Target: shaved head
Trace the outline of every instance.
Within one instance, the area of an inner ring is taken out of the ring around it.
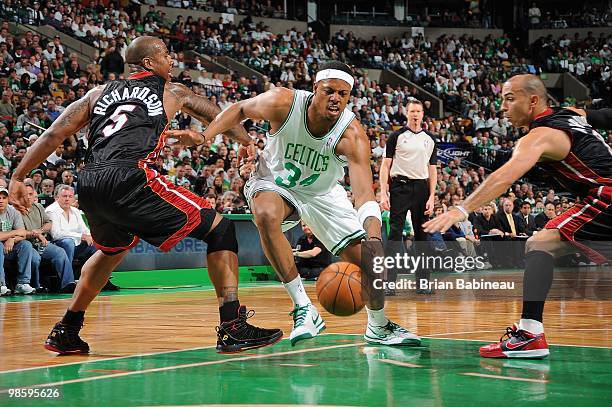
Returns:
[[[142,60],[145,58],[152,58],[157,54],[163,52],[165,45],[161,39],[151,36],[143,36],[135,39],[128,47],[126,51],[126,63],[133,65],[142,65]]]
[[[171,80],[173,61],[164,42],[159,38],[151,36],[143,36],[135,39],[128,47],[126,51],[126,62],[129,64],[131,72],[139,72],[144,70],[162,77],[167,81]]]
[[[544,84],[540,78],[535,75],[531,74],[522,74],[511,77],[507,82],[511,84],[513,91],[522,91],[528,96],[535,95],[539,97],[542,102],[548,103],[548,98],[546,88]]]

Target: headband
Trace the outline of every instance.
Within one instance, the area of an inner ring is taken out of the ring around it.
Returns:
[[[352,88],[354,84],[354,79],[352,75],[343,71],[335,69],[324,69],[324,70],[317,72],[315,82],[316,83],[322,80],[333,79],[339,79],[344,81],[348,83]]]

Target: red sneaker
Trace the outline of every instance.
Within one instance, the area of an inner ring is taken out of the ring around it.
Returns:
[[[514,326],[506,328],[506,333],[501,337],[499,342],[480,347],[480,356],[487,358],[545,358],[550,354],[544,333],[540,334],[533,334],[527,331],[519,329],[517,324],[512,324]]]

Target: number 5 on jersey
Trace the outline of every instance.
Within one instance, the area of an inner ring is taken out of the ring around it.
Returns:
[[[299,184],[299,186],[308,186],[313,184],[317,180],[321,173],[315,173],[304,179],[300,181],[299,180],[302,174],[300,169],[296,166],[290,162],[286,162],[284,166],[287,171],[289,171],[289,174],[285,180],[281,177],[276,177],[275,182],[277,185],[282,186],[289,189],[294,187]]]
[[[115,133],[125,126],[128,120],[127,114],[122,112],[131,112],[138,106],[134,104],[124,104],[126,105],[121,105],[116,108],[110,119],[112,122],[103,128],[102,132],[104,137],[108,137]]]

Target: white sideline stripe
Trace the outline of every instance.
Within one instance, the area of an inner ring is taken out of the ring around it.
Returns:
[[[14,369],[12,370],[0,371],[0,374],[21,372],[25,371],[45,369],[68,366],[73,365],[80,365],[92,363],[97,362],[102,362],[118,360],[135,357],[153,356],[155,355],[175,353],[187,351],[203,350],[207,349],[216,348],[215,344],[210,346],[190,348],[175,350],[146,353],[145,353],[122,356],[117,357],[94,359],[77,362],[73,362],[67,363],[50,365],[46,366],[37,366],[25,368]]]
[[[151,373],[190,368],[237,362],[241,362],[250,360],[270,358],[272,357],[315,352],[341,348],[361,346],[367,344],[364,342],[355,342],[357,343],[330,346],[274,353],[260,355],[231,358],[180,365],[176,365],[157,368],[148,369],[105,375],[82,378],[78,379],[33,385],[22,387],[25,388],[34,388],[60,386],[70,384],[109,379],[134,375]],[[8,393],[9,389],[0,390],[0,394],[4,393]]]
[[[387,359],[379,359],[379,361],[385,363],[404,367],[415,368],[422,368],[423,366],[416,364],[408,363],[395,360]]]
[[[309,367],[316,366],[312,364],[308,364],[288,363],[280,363],[282,364],[278,364],[278,366],[295,367]]]
[[[465,373],[459,373],[462,375],[477,377],[480,377],[496,379],[527,382],[538,383],[548,383],[550,380],[536,379],[524,378],[495,375],[484,374],[480,373],[467,372]]]
[[[154,287],[150,288],[141,288],[148,290],[158,290],[153,293],[151,292],[137,292],[126,294],[122,294],[100,295],[96,297],[96,299],[114,297],[121,297],[135,295],[160,294],[171,294],[189,292],[214,291],[214,288],[189,289],[186,291],[172,291],[172,288],[162,289],[157,289]],[[71,300],[73,296],[66,296],[65,298],[43,299],[33,299],[29,301],[14,301],[0,302],[0,304],[5,304],[5,306],[12,304],[18,304],[31,303],[55,301],[64,301]],[[239,286],[239,291],[249,289],[283,287],[279,282],[279,284],[248,286]],[[129,291],[129,288],[125,289]]]
[[[440,333],[427,335],[427,337],[432,337],[450,335],[466,334],[483,333],[499,332],[501,330],[482,330],[478,331],[474,331],[454,332]],[[437,338],[433,338],[431,339],[435,339]],[[436,339],[440,339],[442,338],[438,338]]]

